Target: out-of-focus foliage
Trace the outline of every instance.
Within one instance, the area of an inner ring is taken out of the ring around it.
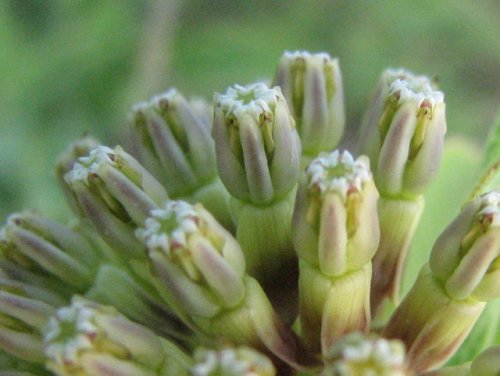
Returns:
[[[88,131],[107,141],[120,128],[132,103],[174,84],[187,94],[208,96],[236,82],[246,83],[272,75],[279,57],[285,49],[325,50],[339,57],[345,81],[348,122],[352,129],[357,125],[379,73],[388,66],[403,66],[418,72],[437,76],[446,95],[450,134],[462,133],[476,141],[483,141],[500,100],[498,67],[500,63],[500,4],[494,0],[477,2],[452,0],[383,2],[351,1],[180,1],[70,1],[8,0],[0,2],[0,201],[0,218],[25,206],[38,208],[47,214],[61,217],[65,216],[53,181],[49,175],[55,158],[68,142]],[[143,76],[157,77],[153,84]],[[153,21],[160,27],[150,27]]]

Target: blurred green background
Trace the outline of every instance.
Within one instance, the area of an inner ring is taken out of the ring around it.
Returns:
[[[483,147],[500,102],[500,2],[496,0],[468,1],[463,0],[345,1],[217,1],[195,0],[178,1],[88,0],[0,0],[0,222],[11,212],[33,207],[56,219],[66,219],[69,215],[52,175],[54,161],[72,140],[86,133],[94,135],[109,145],[114,145],[126,124],[127,114],[132,104],[174,85],[188,96],[212,97],[214,91],[221,91],[233,83],[243,84],[272,77],[277,61],[284,50],[306,49],[312,51],[326,51],[339,58],[343,74],[349,133],[354,134],[381,70],[388,67],[403,67],[436,77],[445,93],[448,123],[448,143],[441,174],[427,196],[427,209],[419,229],[411,258],[406,288],[427,256],[434,238],[456,213],[480,174]],[[499,329],[486,329],[499,337]],[[498,324],[498,318],[489,321]]]
[[[47,0],[1,0],[0,9],[0,221],[10,212],[24,208],[36,208],[51,216],[62,219],[67,215],[51,175],[54,160],[70,141],[88,132],[109,144],[124,125],[130,105],[174,85],[188,95],[199,95],[208,97],[234,83],[247,83],[272,76],[278,59],[284,50],[304,49],[327,52],[340,58],[345,87],[348,121],[351,129],[356,128],[380,72],[387,67],[402,67],[437,77],[446,95],[449,135],[463,134],[479,146],[484,140],[500,99],[500,2],[443,0],[415,1],[210,1],[198,0],[176,1],[91,0],[81,1]]]

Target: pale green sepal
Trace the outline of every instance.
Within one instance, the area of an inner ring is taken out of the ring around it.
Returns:
[[[313,353],[317,354],[321,353],[321,329],[322,317],[326,300],[329,295],[332,283],[329,277],[318,271],[317,267],[313,266],[304,260],[299,259],[299,313],[300,335],[308,349]]]
[[[247,204],[233,198],[230,201],[231,212],[236,219],[237,225],[236,238],[244,252],[247,265],[247,269],[250,274],[258,277],[265,276],[271,276],[276,271],[289,264],[290,260],[295,256],[291,242],[290,225],[293,207],[293,202],[295,195],[295,190],[292,190],[284,199],[270,205],[262,207],[258,207],[251,204]]]
[[[369,330],[371,321],[370,308],[370,286],[372,269],[370,263],[360,270],[348,273],[332,280],[331,287],[326,298],[323,310],[321,324],[321,346],[323,354],[341,337],[347,333],[355,331],[366,332]]]

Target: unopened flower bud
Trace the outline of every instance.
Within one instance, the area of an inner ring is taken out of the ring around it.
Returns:
[[[146,328],[127,319],[112,307],[97,304],[75,296],[70,306],[59,309],[49,321],[44,330],[44,349],[47,359],[47,367],[58,376],[74,375],[103,376],[113,375],[122,376],[164,376],[187,375],[190,362],[185,354],[171,344],[162,339]]]
[[[326,53],[311,54],[304,51],[286,52],[281,57],[273,84],[280,87],[294,117],[301,140],[303,154],[310,158],[314,158],[319,152],[333,150],[337,145],[343,133],[345,122],[345,116],[342,78],[337,58],[333,59]]]
[[[55,176],[60,188],[64,194],[68,204],[69,204],[73,211],[78,212],[78,205],[75,201],[75,198],[70,188],[65,179],[65,175],[72,170],[73,166],[79,158],[87,156],[91,150],[99,146],[99,142],[95,139],[89,136],[85,136],[68,145],[69,146],[59,157],[56,163],[55,172]]]
[[[416,76],[409,72],[402,70],[388,70],[382,75],[376,95],[371,107],[362,131],[363,142],[361,152],[366,153],[371,160],[377,186],[382,195],[406,197],[413,197],[422,194],[437,174],[441,158],[446,127],[444,96],[442,92],[436,90],[430,80],[424,76]]]
[[[212,134],[215,141],[218,170],[222,181],[232,195],[240,200],[260,205],[271,204],[274,200],[282,198],[294,188],[298,180],[300,161],[300,141],[284,97],[278,87],[272,89],[261,83],[247,86],[236,85],[228,89],[225,94],[215,94],[214,122]]]
[[[264,355],[249,347],[239,347],[237,348],[226,348],[218,351],[206,349],[197,349],[194,354],[194,360],[195,364],[191,372],[192,376],[273,376],[277,373],[272,362]]]
[[[47,322],[49,318],[55,311],[55,307],[37,298],[32,296],[35,291],[24,285],[11,280],[0,279],[0,348],[12,355],[23,360],[34,363],[43,363],[44,359],[41,332],[42,328]],[[38,288],[37,292],[41,293],[42,298],[50,296],[50,292],[45,293],[42,288]]]
[[[405,349],[403,343],[398,340],[389,340],[373,335],[365,335],[358,332],[354,332],[345,336],[329,348],[325,356],[326,367],[320,376],[348,376],[361,375],[394,376],[408,376],[413,374],[407,369],[405,361]]]
[[[176,89],[170,89],[169,91],[154,97],[148,102],[140,103],[134,106],[131,117],[138,135],[143,146],[142,153],[147,154],[142,158],[147,168],[152,167],[151,171],[156,171],[155,163],[160,166],[158,179],[164,183],[171,197],[185,196],[215,177],[215,154],[209,126],[192,110],[190,105]]]
[[[153,272],[175,296],[176,301],[180,303],[184,311],[190,314],[205,317],[214,317],[223,307],[230,308],[240,303],[244,296],[244,287],[242,279],[245,268],[244,258],[240,247],[227,231],[200,205],[193,206],[183,201],[170,201],[163,207],[152,211],[150,216],[145,222],[145,227],[138,230],[137,235],[146,246],[149,260],[152,262]]]
[[[333,277],[361,268],[371,260],[378,246],[379,240],[379,227],[377,211],[378,192],[374,184],[367,157],[360,157],[356,161],[348,151],[341,152],[337,150],[329,154],[322,154],[310,164],[306,171],[306,177],[298,192],[292,224],[292,237],[299,256],[319,269],[323,274]]]
[[[453,299],[462,300],[468,298],[473,298],[480,301],[490,301],[500,296],[500,192],[490,192],[481,195],[465,205],[460,214],[445,230],[440,236],[434,245],[430,258],[430,267],[437,279],[443,283],[446,291]]]
[[[300,258],[299,269],[299,305],[302,335],[313,352],[320,352],[320,345],[324,352],[338,338],[347,332],[354,330],[366,330],[370,322],[369,294],[371,275],[371,260],[377,248],[379,240],[379,228],[377,212],[378,193],[369,170],[369,161],[363,156],[356,160],[346,151],[341,153],[336,151],[330,154],[321,155],[310,164],[306,171],[305,180],[301,184],[298,191],[292,225],[293,242]]]
[[[91,151],[88,156],[79,158],[72,169],[65,177],[79,205],[80,210],[91,222],[96,230],[111,247],[135,258],[143,258],[140,246],[133,235],[136,226],[142,225],[150,210],[157,207],[168,199],[167,193],[158,181],[133,158],[117,146],[114,150],[104,146],[99,146]]]
[[[69,285],[77,292],[81,292],[88,288],[92,282],[97,267],[98,253],[85,237],[67,227],[35,213],[25,212],[11,215],[8,219],[6,226],[2,230],[0,236],[0,249],[4,257],[17,263],[28,269],[41,274],[48,274],[58,281]]]

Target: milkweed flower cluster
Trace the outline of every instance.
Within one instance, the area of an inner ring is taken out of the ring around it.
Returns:
[[[470,363],[452,367],[442,367],[464,341],[488,303],[500,297],[500,190],[495,184],[481,185],[435,242],[430,258],[407,295],[399,302],[399,288],[406,257],[424,207],[424,193],[438,173],[446,129],[444,95],[430,79],[399,68],[383,72],[362,126],[357,150],[345,150],[340,143],[345,127],[344,92],[339,62],[327,53],[284,52],[270,87],[263,83],[236,85],[214,95],[213,103],[191,102],[173,88],[133,107],[127,124],[132,138],[128,145],[109,147],[88,136],[73,143],[57,162],[56,178],[75,217],[70,225],[57,223],[41,214],[28,211],[12,214],[0,232],[0,376],[58,375],[63,376],[179,376],[368,375],[392,376],[499,375],[498,346],[487,349]],[[488,175],[498,174],[498,161]]]

